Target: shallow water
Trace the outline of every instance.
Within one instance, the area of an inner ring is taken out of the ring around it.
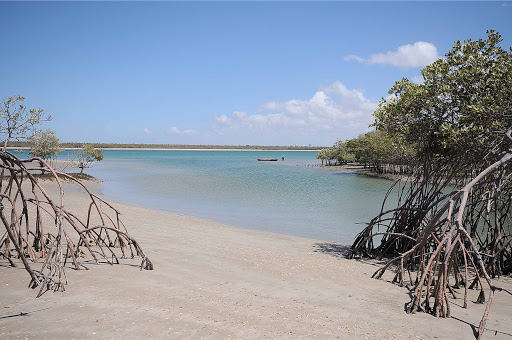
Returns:
[[[163,150],[104,150],[104,159],[85,172],[103,180],[103,195],[108,198],[149,208],[157,209],[204,218],[236,226],[335,242],[350,243],[367,222],[380,211],[382,199],[393,182],[351,174],[336,173],[316,167],[308,167],[304,164],[318,164],[313,151],[276,152],[268,151],[205,151],[189,150],[185,151]],[[256,158],[278,158],[279,162],[258,162]],[[65,158],[67,153],[62,153],[59,158]],[[286,161],[281,161],[283,155]]]

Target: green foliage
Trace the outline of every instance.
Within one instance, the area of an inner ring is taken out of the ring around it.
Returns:
[[[350,151],[347,147],[346,143],[338,139],[333,146],[335,159],[336,159],[338,163],[345,163],[350,162],[355,160],[355,155],[352,153]]]
[[[29,152],[31,156],[39,157],[46,160],[54,158],[61,150],[60,145],[59,139],[55,135],[55,131],[48,129],[44,131],[39,131],[35,134],[33,136],[29,137],[29,141],[32,145],[30,152]]]
[[[321,159],[322,163],[323,164],[324,164],[324,160],[326,165],[332,165],[332,163],[336,158],[336,151],[334,147],[329,147],[331,148],[326,148],[319,151],[315,156],[317,159]]]
[[[346,147],[348,151],[354,155],[355,160],[369,166],[378,173],[382,173],[388,170],[384,167],[391,165],[394,170],[396,165],[402,166],[408,163],[413,154],[411,146],[403,141],[392,138],[382,131],[376,130],[359,136],[346,142]]]
[[[508,148],[502,141],[509,124],[506,117],[512,113],[512,48],[509,53],[498,45],[502,40],[499,34],[491,30],[486,40],[481,39],[474,41],[470,39],[463,42],[457,41],[451,51],[446,54],[444,59],[440,59],[422,70],[424,84],[414,84],[406,79],[396,82],[389,92],[393,97],[381,101],[379,107],[374,113],[376,128],[395,138],[400,138],[416,145],[419,156],[428,159],[439,157],[478,163],[491,154],[498,154]]]
[[[76,158],[77,167],[81,169],[81,174],[85,168],[89,168],[94,161],[99,161],[103,160],[103,155],[101,150],[95,149],[93,145],[89,144],[84,144],[81,150],[76,150],[73,154]]]
[[[338,139],[332,147],[320,150],[315,156],[317,159],[321,159],[323,165],[325,160],[327,165],[332,165],[333,160],[335,165],[342,164],[353,161],[355,158],[353,154],[349,152],[344,142]]]
[[[370,169],[378,173],[390,172],[395,173],[402,173],[406,172],[407,164],[414,154],[412,146],[404,141],[392,138],[382,131],[375,130],[361,135],[356,138],[345,141],[337,140],[332,147],[321,150],[316,154],[316,158],[322,160],[322,164],[330,165],[347,164],[345,163],[356,161],[370,167]]]
[[[0,105],[0,135],[3,140],[3,148],[5,149],[10,139],[18,140],[27,138],[31,136],[35,133],[35,127],[42,122],[51,120],[51,116],[45,115],[42,109],[28,109],[22,104],[25,98],[18,95],[19,96],[10,97],[6,98]]]
[[[332,160],[330,153],[331,152],[331,148],[325,148],[327,149],[323,149],[316,153],[315,157],[318,159],[321,159],[322,163],[323,166],[325,160],[327,164],[328,159],[329,160]]]

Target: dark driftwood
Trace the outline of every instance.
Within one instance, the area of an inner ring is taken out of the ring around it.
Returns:
[[[484,303],[486,286],[489,293],[486,308],[479,325],[478,338],[482,336],[496,290],[510,294],[512,293],[493,283],[493,278],[512,273],[512,148],[501,154],[495,162],[486,166],[477,173],[473,170],[466,176],[461,176],[461,164],[445,163],[421,165],[414,181],[399,188],[398,208],[384,211],[384,203],[382,210],[357,237],[347,257],[368,256],[382,259],[392,257],[372,275],[376,278],[381,278],[385,271],[392,267],[397,269],[393,281],[403,286],[409,273],[409,285],[414,293],[406,311],[410,313],[421,311],[441,317],[450,317],[449,297],[455,298],[454,289],[464,287],[464,308],[467,308],[467,290],[479,286],[480,292],[477,302]],[[512,129],[506,133],[509,144],[512,140]],[[459,184],[474,173],[464,186]],[[449,192],[449,186],[462,188]],[[379,243],[374,244],[376,235],[380,237]],[[416,278],[411,277],[411,271],[416,272]],[[395,187],[403,184],[396,182]]]
[[[67,174],[55,171],[47,162],[39,158],[21,160],[8,152],[0,151],[0,218],[6,231],[0,239],[0,258],[6,258],[13,267],[19,259],[31,278],[29,286],[33,288],[40,287],[37,297],[49,290],[63,290],[66,283],[65,268],[69,261],[74,269],[88,269],[84,264],[88,254],[97,263],[104,261],[110,264],[119,263],[119,258],[141,256],[140,269],[153,270],[153,265],[137,241],[129,235],[120,217],[120,212],[107,202],[93,193],[79,180]],[[84,202],[85,208],[81,215],[64,208],[64,194],[62,178],[79,186],[87,193],[88,201]],[[59,195],[53,198],[45,191],[34,174],[43,172],[51,174],[53,182],[59,189]],[[42,262],[40,271],[32,268]]]

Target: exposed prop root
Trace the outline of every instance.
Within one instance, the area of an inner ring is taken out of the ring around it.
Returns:
[[[499,159],[478,172],[472,172],[466,176],[460,176],[461,169],[456,164],[444,163],[422,165],[414,181],[398,189],[398,208],[386,211],[382,210],[357,237],[347,257],[368,256],[381,259],[393,256],[372,275],[380,279],[389,267],[397,268],[393,282],[403,285],[406,270],[414,270],[416,275],[413,286],[412,298],[407,308],[407,313],[427,312],[439,317],[450,317],[449,296],[455,298],[455,289],[464,287],[464,308],[467,308],[468,288],[480,287],[480,293],[476,303],[485,303],[485,290],[489,291],[486,308],[479,325],[478,336],[482,336],[496,290],[511,293],[492,282],[492,278],[510,274],[512,270],[512,148],[500,155]],[[448,187],[463,187],[447,194]],[[380,237],[380,244],[374,246],[375,236]],[[512,141],[511,128],[505,135]],[[402,184],[396,182],[393,191]],[[465,185],[458,185],[465,179]]]
[[[67,283],[65,268],[68,262],[76,269],[87,269],[83,260],[88,255],[97,263],[103,261],[112,264],[119,263],[119,258],[141,256],[140,269],[153,270],[153,265],[136,240],[129,235],[125,226],[120,218],[120,212],[108,203],[93,193],[79,180],[67,174],[55,171],[48,163],[38,157],[22,161],[9,152],[0,151],[0,218],[6,231],[0,239],[0,258],[7,259],[13,267],[17,264],[14,260],[20,260],[31,278],[29,288],[39,287],[38,296],[48,290],[63,291]],[[82,188],[87,194],[89,199],[86,203],[86,208],[81,212],[68,211],[64,206],[64,193],[62,179],[72,182]],[[34,173],[50,173],[60,193],[55,197],[50,196],[40,184]],[[31,268],[42,261],[41,270]]]

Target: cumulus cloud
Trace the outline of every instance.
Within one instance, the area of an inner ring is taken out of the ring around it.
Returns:
[[[354,89],[349,89],[340,82],[336,82],[319,90],[309,99],[293,99],[282,102],[270,102],[262,104],[252,115],[245,112],[236,111],[229,115],[219,115],[214,118],[214,129],[222,134],[228,131],[246,131],[256,133],[286,133],[308,135],[323,133],[335,133],[340,138],[351,137],[366,131],[371,120],[371,114],[377,107],[378,101],[366,98],[361,91]]]
[[[182,131],[177,128],[177,127],[174,126],[169,129],[169,133],[177,135],[194,135],[198,133],[196,130],[184,130]]]
[[[355,55],[349,55],[344,57],[345,62],[354,60],[360,62],[365,62],[371,64],[386,64],[404,68],[423,67],[432,63],[439,58],[437,48],[432,44],[427,42],[419,41],[412,44],[402,45],[395,51],[389,51],[385,53],[381,53],[372,55],[367,59],[365,59]]]
[[[395,51],[389,51],[384,54],[377,54],[371,56],[370,62],[376,64],[390,64],[394,66],[405,67],[422,67],[432,63],[439,58],[437,48],[432,44],[427,42],[419,41],[411,45],[409,44],[401,46]]]

